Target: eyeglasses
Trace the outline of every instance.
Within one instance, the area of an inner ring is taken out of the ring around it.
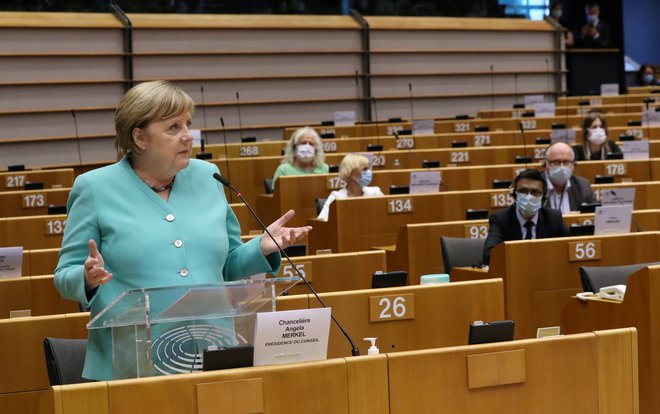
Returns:
[[[523,196],[530,194],[535,197],[539,197],[543,196],[543,191],[539,189],[535,188],[526,188],[522,187],[524,188],[519,188],[515,190],[518,195]]]
[[[567,166],[572,166],[575,162],[571,160],[546,160],[547,165],[552,166],[550,167],[564,166],[569,167]]]

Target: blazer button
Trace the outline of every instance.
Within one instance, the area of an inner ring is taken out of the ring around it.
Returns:
[[[179,273],[180,273],[180,276],[185,277],[186,277],[190,274],[189,273],[188,269],[184,268],[182,269],[181,269]]]
[[[177,249],[178,248],[182,247],[183,243],[182,240],[176,240],[174,241],[174,245]]]
[[[169,222],[173,222],[175,220],[175,216],[173,214],[169,214],[164,218]]]

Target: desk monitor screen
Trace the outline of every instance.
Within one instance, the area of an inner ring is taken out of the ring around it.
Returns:
[[[306,254],[306,245],[304,244],[293,244],[284,249],[284,250],[290,257],[299,256],[305,256]]]
[[[391,185],[390,188],[389,192],[391,195],[402,194],[409,194],[410,191],[409,186],[399,186]]]
[[[589,236],[594,235],[595,226],[593,225],[584,224],[582,225],[573,225],[569,227],[569,235],[570,237],[579,236]]]
[[[485,322],[477,321],[471,324],[469,330],[469,339],[468,344],[477,344],[494,342],[509,341],[513,340],[514,332],[514,321],[510,320],[503,320],[505,321]]]
[[[207,371],[234,368],[247,367],[253,366],[253,358],[254,350],[252,346],[241,346],[241,347],[222,349],[211,350],[205,349],[203,353],[203,360],[202,367],[203,371]]]
[[[407,271],[393,271],[391,272],[377,272],[372,275],[372,288],[381,288],[392,287],[407,286]]]

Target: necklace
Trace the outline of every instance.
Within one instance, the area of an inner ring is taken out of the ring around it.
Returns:
[[[143,180],[141,180],[155,192],[158,193],[163,192],[172,188],[175,180],[175,176],[174,176],[171,181],[167,184],[163,186],[153,186],[147,183]]]

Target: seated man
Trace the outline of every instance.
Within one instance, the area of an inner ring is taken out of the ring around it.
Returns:
[[[568,144],[561,142],[557,142],[548,146],[545,152],[545,159],[544,164],[545,170],[543,174],[548,188],[547,196],[547,207],[558,210],[563,214],[573,211],[579,211],[580,207],[583,203],[591,204],[597,201],[594,193],[588,180],[584,178],[573,175],[575,154],[572,148]]]
[[[489,232],[484,245],[483,258],[484,264],[488,265],[492,249],[501,242],[513,240],[525,240],[567,236],[567,230],[563,222],[561,212],[543,207],[547,190],[547,183],[539,171],[532,169],[526,169],[518,174],[514,180],[512,196],[515,200],[514,204],[491,215],[489,219]]]

